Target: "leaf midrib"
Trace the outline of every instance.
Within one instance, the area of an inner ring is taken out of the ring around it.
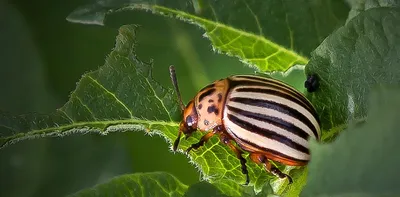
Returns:
[[[185,12],[177,10],[174,10],[163,6],[153,5],[153,9],[163,11],[168,11],[168,12],[176,14],[180,16],[187,16],[188,18],[192,18],[196,20],[200,21],[206,24],[214,25],[217,27],[221,27],[230,31],[235,32],[241,35],[243,35],[254,38],[256,40],[260,40],[264,42],[269,44],[269,45],[285,52],[286,53],[290,54],[299,58],[299,60],[306,62],[308,62],[308,59],[300,55],[293,51],[287,49],[265,38],[265,37],[254,34],[239,30],[235,28],[226,25],[222,23],[211,21],[194,15],[188,14]]]
[[[71,124],[61,126],[57,127],[49,127],[44,129],[34,130],[24,133],[19,133],[15,135],[1,138],[0,139],[5,140],[7,141],[15,138],[19,138],[25,136],[32,136],[38,134],[44,134],[59,130],[63,130],[63,131],[76,128],[81,128],[85,127],[102,129],[103,130],[110,126],[113,126],[127,124],[146,124],[150,127],[154,125],[170,126],[174,127],[178,127],[178,123],[174,122],[158,121],[151,120],[133,119],[125,119],[123,120],[111,120],[95,121],[75,122]],[[4,125],[0,125],[0,127],[9,128],[8,126]],[[99,127],[99,125],[104,125],[103,127]]]
[[[141,4],[135,3],[137,4],[130,5],[117,10],[117,11],[121,11],[131,9],[138,9],[158,11],[159,13],[157,14],[163,14],[163,12],[175,14],[178,16],[185,17],[188,19],[196,20],[202,22],[202,23],[215,26],[215,28],[220,27],[236,33],[250,37],[268,44],[269,45],[288,54],[292,55],[298,58],[297,60],[307,63],[309,61],[308,58],[304,57],[300,55],[294,51],[286,49],[286,48],[275,43],[269,40],[262,36],[246,32],[226,25],[222,23],[217,22],[202,18],[195,15],[189,14],[185,12],[178,10],[171,9],[167,7],[156,5],[152,5],[150,6],[145,4]],[[201,26],[203,25],[197,22],[196,23],[197,25]]]

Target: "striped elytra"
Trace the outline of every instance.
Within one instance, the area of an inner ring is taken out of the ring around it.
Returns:
[[[191,145],[186,151],[187,153],[192,149],[198,149],[212,137],[218,135],[222,143],[228,146],[235,154],[240,161],[242,173],[246,175],[246,184],[250,182],[245,160],[242,155],[247,152],[251,161],[264,166],[265,170],[280,178],[287,178],[291,184],[291,177],[283,173],[268,161],[270,160],[291,166],[304,166],[310,161],[309,142],[310,137],[319,140],[321,135],[319,118],[313,106],[302,93],[286,84],[275,79],[249,75],[235,75],[214,82],[201,89],[185,107],[182,101],[178,86],[174,67],[170,66],[171,77],[182,109],[182,118],[177,138],[174,143],[173,150],[177,149],[182,133],[188,137],[195,131],[199,130],[207,133],[196,143]]]

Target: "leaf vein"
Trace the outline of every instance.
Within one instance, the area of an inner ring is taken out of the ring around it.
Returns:
[[[219,22],[218,21],[217,15],[214,8],[213,7],[209,1],[209,6],[213,14],[215,21]]]
[[[73,94],[73,97],[78,100],[79,103],[90,113],[94,120],[98,120],[97,119],[94,114],[91,110],[82,100],[82,99],[75,94]]]
[[[0,126],[11,130],[15,132],[19,132],[14,128],[10,127],[3,124],[0,125]],[[2,139],[1,137],[0,139]]]
[[[303,62],[307,62],[308,60],[307,58],[302,56],[298,54],[294,51],[286,49],[286,48],[275,43],[271,41],[260,35],[258,35],[240,30],[226,25],[218,22],[212,21],[193,15],[183,12],[184,11],[174,10],[163,6],[155,5],[152,8],[161,12],[166,12],[175,14],[192,20],[201,22],[205,24],[211,25],[215,25],[236,33],[241,34],[250,38],[256,39],[257,40],[258,39],[270,46],[275,48],[280,49],[284,52],[298,58]],[[198,24],[201,26],[206,29],[204,25]]]
[[[246,1],[247,0],[242,0],[246,6],[247,8],[251,13],[255,19],[257,26],[257,27],[259,31],[259,35],[262,36],[263,36],[263,33],[262,28],[257,15],[255,14]]]
[[[90,76],[87,77],[90,79],[97,85],[109,94],[122,106],[123,106],[130,115],[131,119],[132,118],[134,117],[132,111],[130,110],[129,109],[122,101],[117,98],[115,94],[107,89],[95,79]]]
[[[98,125],[114,125],[135,124],[143,124],[150,125],[148,124],[157,125],[166,125],[174,127],[178,127],[178,124],[175,122],[156,121],[152,121],[136,119],[130,119],[128,120],[112,120],[100,121],[82,122],[78,122],[73,124],[60,126],[58,127],[51,127],[43,129],[33,130],[30,131],[25,133],[19,133],[13,136],[1,137],[0,136],[0,140],[14,139],[18,138],[22,138],[25,136],[33,136],[39,134],[46,134],[50,133],[54,131],[63,131],[75,128],[90,127],[95,127],[99,129]],[[16,131],[19,132],[23,132],[21,131]]]
[[[221,47],[221,48],[229,45],[235,42],[242,37],[242,34],[240,34],[235,38],[234,38],[228,42],[222,45],[221,45],[217,47]]]
[[[57,111],[59,111],[65,115],[66,119],[70,121],[72,123],[74,123],[74,120],[62,109],[57,109]]]
[[[153,87],[150,83],[146,77],[145,79],[146,81],[151,90],[152,90],[153,94],[158,101],[159,99],[159,101],[167,114],[170,120],[172,121],[172,117],[170,115],[169,110],[167,110],[166,105],[165,107],[164,103],[156,93]]]
[[[285,4],[286,3],[282,0],[282,5],[285,12],[285,22],[287,26],[289,32],[290,44],[290,49],[293,49],[294,47],[294,43],[293,30],[292,30],[290,25],[289,23],[289,19],[286,8]]]

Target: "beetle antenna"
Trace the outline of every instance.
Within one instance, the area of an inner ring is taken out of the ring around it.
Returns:
[[[178,98],[182,113],[183,113],[184,109],[185,109],[185,105],[183,103],[179,89],[176,74],[175,69],[173,65],[172,64],[169,68],[170,72],[170,76],[174,87]],[[173,151],[176,151],[179,144],[182,132],[179,128],[179,132],[177,137],[174,143],[173,147]]]
[[[179,89],[176,75],[175,69],[173,65],[172,64],[169,68],[170,72],[170,76],[174,87],[180,104],[181,110],[183,112],[185,108],[185,105],[183,103]]]

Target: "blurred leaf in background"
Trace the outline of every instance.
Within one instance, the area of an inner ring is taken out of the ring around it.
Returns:
[[[0,109],[10,111],[16,114],[27,113],[33,111],[39,111],[45,113],[49,112],[56,107],[56,101],[53,97],[52,93],[48,91],[48,87],[44,79],[45,73],[45,69],[40,54],[22,14],[13,6],[1,1],[0,4],[0,55],[0,89],[1,93],[0,100]],[[17,146],[12,149],[1,151],[0,156],[0,173],[2,176],[0,183],[0,196],[30,196],[37,188],[42,180],[42,175],[45,169],[41,167],[46,157],[45,152],[45,147],[44,140],[38,140],[42,142],[28,142]],[[25,185],[24,189],[20,190],[21,185]]]
[[[399,135],[397,124],[400,120],[400,86],[396,85],[383,85],[381,86],[374,86],[368,96],[368,117],[364,122],[350,125],[348,129],[332,143],[323,145],[312,142],[311,149],[315,159],[310,162],[309,167],[310,172],[307,184],[301,194],[301,196],[350,196],[359,197],[386,196],[400,196],[400,190],[397,180],[400,174],[396,167],[400,164],[400,156],[398,153],[398,143]]]
[[[387,7],[399,7],[400,5],[400,1],[398,0],[344,0],[347,1],[351,8],[346,22],[348,22],[354,17],[360,13],[372,8]]]
[[[152,172],[150,173],[138,173],[130,175],[123,175],[116,177],[112,179],[108,182],[103,184],[96,185],[95,187],[77,192],[68,196],[72,197],[95,196],[107,196],[120,197],[124,196],[145,197],[150,196],[155,197],[170,196],[168,197],[180,196],[184,195],[188,187],[170,174],[163,172]]]
[[[68,53],[61,54],[62,50],[61,46],[68,47],[67,41],[59,39],[58,35],[64,35],[62,25],[58,24],[64,19],[64,15],[57,16],[56,12],[51,12],[57,7],[51,7],[37,16],[33,6],[27,10],[22,6],[1,1],[0,6],[1,51],[0,85],[2,93],[0,107],[2,111],[8,111],[13,114],[18,114],[34,112],[48,113],[63,104],[69,93],[69,88],[74,87],[75,82],[84,71],[97,67],[92,62],[90,67],[75,69],[80,66],[63,60],[73,60],[78,56]],[[123,150],[113,145],[115,138],[104,139],[94,136],[85,136],[80,138],[50,139],[40,139],[33,141],[28,141],[17,145],[11,149],[6,149],[0,153],[0,168],[2,177],[9,177],[1,179],[0,188],[1,196],[43,196],[46,192],[48,196],[52,196],[75,191],[85,184],[91,185],[99,179],[106,178],[123,169],[120,164],[130,166],[124,159],[129,155],[123,154]],[[89,54],[87,52],[81,65],[85,65]],[[99,149],[99,147],[108,148],[109,152]],[[107,168],[112,168],[114,173],[107,172]],[[98,58],[101,62],[103,54],[98,54]],[[31,17],[27,17],[32,11],[36,14]],[[121,161],[116,163],[104,162],[106,161]],[[84,41],[75,44],[83,46]],[[57,85],[57,80],[61,80],[61,84]],[[53,17],[45,16],[52,13]],[[70,85],[64,82],[70,80]],[[80,48],[76,45],[72,48]],[[61,27],[60,31],[56,27]],[[48,187],[49,183],[53,187]]]
[[[92,187],[81,190],[69,196],[73,197],[90,196],[94,196],[98,197],[105,196],[113,196],[117,197],[122,196],[130,196],[145,197],[150,196],[154,197],[165,196],[204,197],[202,196],[213,197],[275,197],[277,196],[272,194],[272,189],[269,185],[265,185],[261,193],[256,194],[254,190],[250,187],[246,187],[239,185],[234,181],[230,180],[223,180],[211,184],[206,181],[202,181],[189,186],[183,183],[172,175],[166,172],[152,172],[148,173],[142,173],[128,174],[115,177],[109,180],[108,182],[96,185]]]

